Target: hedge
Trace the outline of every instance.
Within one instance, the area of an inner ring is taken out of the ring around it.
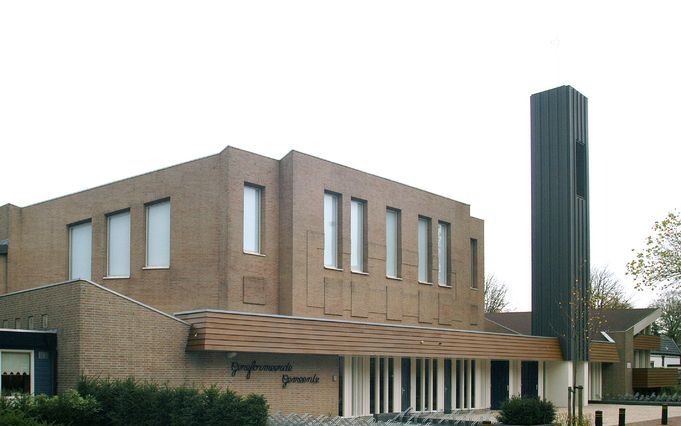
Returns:
[[[131,378],[124,380],[109,380],[84,378],[79,381],[76,390],[68,391],[63,395],[51,397],[43,396],[18,396],[12,399],[0,399],[0,414],[8,416],[21,415],[35,420],[57,425],[86,426],[117,426],[130,425],[153,426],[219,426],[239,425],[250,426],[265,426],[267,422],[268,406],[264,397],[254,394],[242,397],[229,390],[222,390],[216,387],[201,389],[189,387],[173,387],[144,382],[139,382]]]

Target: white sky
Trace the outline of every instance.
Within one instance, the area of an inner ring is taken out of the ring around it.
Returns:
[[[631,289],[630,279],[623,274],[633,248],[641,248],[653,222],[680,206],[679,169],[681,106],[681,7],[674,2],[575,1],[285,1],[193,2],[136,0],[110,2],[38,1],[0,2],[0,203],[28,204],[207,155],[231,145],[278,159],[295,149],[472,204],[472,213],[486,221],[486,270],[510,285],[513,307],[530,309],[530,94],[568,83],[590,98],[591,264],[608,266]],[[645,306],[654,293],[632,291],[636,305]]]

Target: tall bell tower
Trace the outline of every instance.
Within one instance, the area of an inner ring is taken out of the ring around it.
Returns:
[[[532,335],[559,337],[565,360],[588,360],[588,310],[586,305],[589,285],[590,267],[588,149],[588,99],[571,86],[564,86],[531,95],[531,119],[532,263]]]

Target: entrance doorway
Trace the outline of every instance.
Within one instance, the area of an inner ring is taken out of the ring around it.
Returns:
[[[500,408],[502,403],[509,397],[509,361],[492,360],[491,363],[491,409],[496,410]]]

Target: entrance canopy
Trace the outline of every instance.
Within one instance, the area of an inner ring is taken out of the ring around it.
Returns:
[[[193,310],[174,314],[192,325],[187,346],[188,351],[214,351],[280,353],[325,355],[351,355],[433,357],[559,361],[563,359],[557,338],[446,329],[438,328],[349,321],[213,310]]]

